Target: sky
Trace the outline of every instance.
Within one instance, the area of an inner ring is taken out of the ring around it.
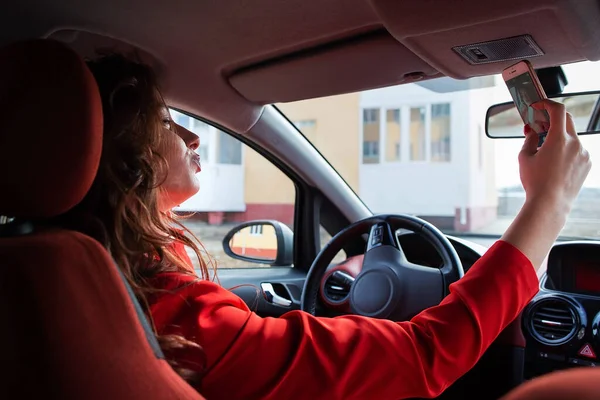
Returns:
[[[522,145],[522,139],[495,139],[496,186],[499,188],[510,186],[520,185],[517,157]],[[564,65],[563,69],[569,82],[562,93],[570,93],[583,91],[600,90],[600,62],[583,62],[579,63]],[[592,159],[593,167],[584,184],[585,187],[600,187],[600,134],[581,137],[582,144],[589,152]],[[505,101],[511,101],[511,99],[507,88]]]

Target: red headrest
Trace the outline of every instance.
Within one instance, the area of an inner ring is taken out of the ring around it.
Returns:
[[[10,45],[0,50],[0,215],[11,217],[32,218],[52,217],[66,212],[81,201],[90,188],[97,172],[102,146],[102,112],[100,96],[94,78],[82,59],[73,51],[61,43],[49,40],[31,40]]]

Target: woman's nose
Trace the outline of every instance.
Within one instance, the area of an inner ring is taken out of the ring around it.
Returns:
[[[189,144],[187,140],[186,143],[190,149],[194,151],[198,149],[200,145],[200,141],[198,136],[192,133],[193,137],[189,142]]]
[[[176,129],[176,133],[183,139],[187,147],[195,151],[200,145],[200,141],[199,136],[178,124],[175,124]]]

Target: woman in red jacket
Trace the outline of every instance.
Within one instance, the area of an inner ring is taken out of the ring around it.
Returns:
[[[153,323],[162,346],[171,364],[209,399],[393,399],[436,396],[472,367],[500,332],[514,320],[539,289],[535,268],[541,264],[564,224],[569,210],[591,167],[588,155],[579,142],[571,118],[560,104],[547,101],[535,106],[548,111],[552,124],[544,146],[538,150],[536,134],[528,135],[519,157],[522,182],[527,195],[524,207],[502,238],[473,266],[465,277],[451,286],[451,293],[437,306],[423,311],[410,321],[398,322],[355,316],[320,318],[296,310],[277,318],[262,318],[252,312],[241,299],[208,279],[208,265],[199,242],[178,223],[170,210],[198,191],[199,159],[194,151],[198,146],[198,137],[171,121],[150,68],[118,56],[110,56],[88,63],[98,82],[103,100],[105,125],[104,152],[96,182],[78,211],[88,213],[96,223],[87,223],[84,230],[104,243],[135,290]],[[183,246],[193,249],[200,261],[202,276],[197,278]]]

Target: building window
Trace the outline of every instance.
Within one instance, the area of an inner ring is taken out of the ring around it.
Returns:
[[[441,163],[440,162],[451,162],[451,103],[438,103],[419,106],[410,106],[387,109],[380,113],[379,109],[362,109],[363,131],[363,164],[374,164],[382,162],[398,162],[405,161]],[[380,130],[384,139],[380,141]],[[383,127],[379,119],[384,119]],[[408,157],[407,161],[402,157]]]
[[[378,123],[379,121],[379,109],[367,109],[363,110],[363,121],[365,124],[370,123]]]
[[[450,115],[450,104],[446,103],[442,104],[435,104],[431,105],[431,157],[431,161],[436,162],[449,162],[451,158]]]
[[[363,143],[363,159],[378,159],[379,155],[379,142],[375,141],[366,141],[364,142]]]
[[[410,161],[426,161],[426,140],[425,121],[426,111],[425,107],[412,107],[410,110]]]
[[[250,235],[254,236],[258,236],[263,234],[263,225],[261,224],[259,225],[251,225],[250,228]]]
[[[363,109],[363,164],[376,164],[380,162],[379,150],[380,132],[380,109]]]
[[[242,161],[242,157],[241,153],[242,151],[241,142],[235,138],[228,134],[218,130],[217,135],[217,142],[218,146],[217,157],[218,157],[217,162],[221,164],[241,165]]]
[[[400,152],[401,132],[400,109],[391,109],[386,111],[386,120],[385,149],[385,160],[389,162],[400,161]]]

